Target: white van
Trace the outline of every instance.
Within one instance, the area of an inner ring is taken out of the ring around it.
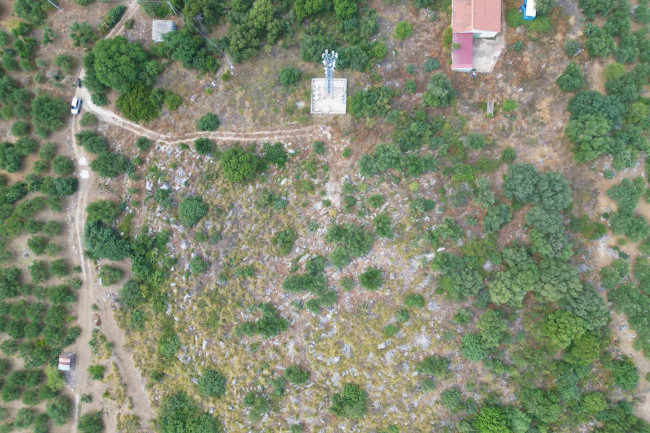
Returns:
[[[73,114],[77,114],[81,111],[80,110],[82,102],[81,98],[73,97],[71,104],[71,113]]]

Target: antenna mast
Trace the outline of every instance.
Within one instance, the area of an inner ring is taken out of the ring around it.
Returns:
[[[326,50],[322,55],[323,60],[326,84],[326,92],[327,96],[331,98],[334,97],[334,83],[333,72],[336,66],[336,62],[338,59],[338,53],[332,51]]]

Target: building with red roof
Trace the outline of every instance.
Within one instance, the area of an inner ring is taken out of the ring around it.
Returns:
[[[452,7],[452,25],[451,25],[453,37],[452,66],[452,70],[463,71],[471,71],[473,68],[473,39],[478,38],[495,38],[501,31],[502,19],[501,0],[453,0]]]

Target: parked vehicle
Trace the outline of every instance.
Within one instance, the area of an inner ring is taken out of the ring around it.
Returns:
[[[77,114],[80,112],[82,101],[80,98],[75,97],[72,99],[71,106],[71,113],[73,114]]]
[[[79,77],[77,80],[77,85],[80,89],[82,86],[82,81]]]

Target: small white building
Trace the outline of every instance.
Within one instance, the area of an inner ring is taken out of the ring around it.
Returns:
[[[70,371],[74,366],[75,356],[75,352],[65,352],[60,354],[58,364],[58,371]]]
[[[163,35],[169,32],[176,30],[176,25],[173,21],[169,20],[153,20],[152,29],[152,40],[155,42],[163,42]]]

